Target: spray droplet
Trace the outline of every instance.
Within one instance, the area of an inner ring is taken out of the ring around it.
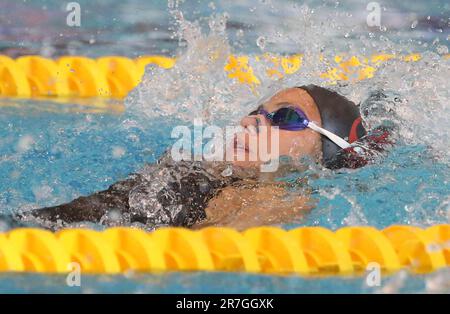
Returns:
[[[418,21],[417,20],[413,21],[413,23],[411,25],[411,29],[415,29],[417,27],[418,23]]]
[[[225,177],[231,176],[233,172],[231,166],[229,166],[224,170],[222,171],[221,175]]]
[[[16,149],[19,153],[23,153],[27,151],[32,148],[32,147],[35,143],[35,142],[34,138],[30,135],[23,135],[19,140],[17,144]]]
[[[406,212],[410,213],[414,211],[414,210],[413,206],[409,205],[405,205],[404,208]]]
[[[439,45],[436,49],[437,53],[442,55],[450,53],[449,52],[449,50],[447,46],[443,45]]]
[[[126,151],[126,149],[122,147],[118,146],[116,146],[112,148],[112,154],[113,158],[117,159],[123,157],[125,155]]]
[[[262,50],[266,49],[265,48],[266,42],[266,38],[263,36],[259,36],[256,41],[257,46]]]

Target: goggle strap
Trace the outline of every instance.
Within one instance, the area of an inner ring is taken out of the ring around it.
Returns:
[[[337,135],[318,126],[313,122],[309,120],[308,127],[317,132],[325,136],[330,139],[330,140],[341,148],[343,149],[347,148],[351,146],[350,143],[349,143],[342,138]]]

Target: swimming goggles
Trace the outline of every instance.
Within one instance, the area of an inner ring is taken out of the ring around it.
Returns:
[[[334,143],[343,149],[350,147],[350,143],[349,143],[342,138],[335,134],[320,127],[312,121],[309,120],[304,112],[300,109],[291,105],[287,104],[288,106],[280,108],[275,111],[270,113],[263,108],[259,108],[248,115],[253,115],[262,114],[270,121],[271,125],[279,127],[279,129],[291,131],[299,131],[304,129],[309,128],[325,136],[329,139]]]

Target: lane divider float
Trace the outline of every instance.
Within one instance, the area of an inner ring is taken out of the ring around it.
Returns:
[[[64,56],[54,60],[35,55],[25,56],[14,59],[0,54],[0,96],[25,98],[48,97],[101,97],[121,99],[127,95],[132,89],[138,85],[145,71],[146,66],[150,64],[166,69],[173,68],[177,59],[164,56],[143,56],[135,59],[119,56],[106,56],[95,59],[81,56]],[[291,75],[300,71],[303,60],[303,54],[282,56],[266,53],[256,57],[230,55],[224,69],[229,78],[252,87],[259,85],[261,81],[254,72],[255,63],[261,64],[264,70],[262,74],[271,79],[278,79],[287,75]],[[337,55],[331,61],[320,56],[318,60],[326,65],[327,70],[319,75],[330,84],[334,84],[340,81],[352,81],[368,79],[374,76],[377,68],[383,63],[393,59],[409,62],[415,62],[421,59],[421,54],[413,54],[405,56],[396,56],[392,54],[379,54],[368,57]],[[444,59],[449,59],[447,54]]]
[[[79,264],[82,273],[97,274],[117,274],[130,271],[141,272],[184,271],[217,271],[257,273],[287,275],[291,274],[308,275],[356,275],[364,273],[369,263],[378,263],[382,272],[391,273],[405,268],[414,273],[426,273],[450,266],[450,225],[437,225],[424,229],[412,226],[393,225],[381,231],[369,226],[344,227],[334,232],[322,227],[301,227],[289,231],[274,227],[257,227],[241,232],[228,228],[211,227],[198,230],[191,230],[180,228],[161,228],[150,233],[136,228],[116,227],[100,231],[85,229],[64,229],[54,233],[42,229],[26,228],[14,229],[5,233],[0,233],[0,272],[20,272],[65,273],[71,271],[67,266],[74,262]]]

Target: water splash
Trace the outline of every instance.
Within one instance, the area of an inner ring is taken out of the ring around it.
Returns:
[[[149,119],[162,115],[172,115],[191,121],[193,116],[216,122],[221,118],[233,123],[260,98],[283,88],[313,83],[327,86],[330,82],[318,75],[325,72],[335,56],[345,51],[347,56],[363,54],[367,56],[382,51],[400,56],[422,48],[411,41],[398,43],[383,33],[368,40],[363,34],[356,40],[346,40],[344,35],[349,32],[361,34],[365,30],[363,25],[350,26],[353,16],[345,12],[330,13],[324,16],[305,5],[292,7],[291,18],[286,21],[287,27],[260,36],[264,41],[264,50],[270,49],[269,43],[277,45],[287,41],[297,46],[298,52],[303,54],[301,70],[280,79],[267,75],[267,60],[256,61],[257,56],[250,56],[249,63],[261,83],[252,89],[229,78],[223,69],[232,51],[226,32],[227,13],[215,14],[206,19],[210,30],[203,32],[199,21],[191,22],[186,20],[175,2],[169,2],[169,8],[177,30],[175,34],[186,47],[181,50],[174,68],[167,70],[149,67],[140,86],[127,99],[128,110],[144,113]],[[427,144],[444,160],[448,159],[450,107],[446,104],[449,96],[447,79],[450,73],[450,62],[432,50],[422,53],[422,59],[417,62],[405,62],[397,58],[381,65],[374,78],[360,82],[330,86],[358,103],[362,103],[362,109],[366,111],[365,122],[370,128],[385,120],[393,121],[399,128],[399,136],[409,144]],[[428,48],[439,50],[441,46],[438,41]],[[380,104],[384,107],[377,111],[373,107]],[[297,32],[292,32],[292,22],[296,25]],[[331,31],[334,39],[330,40]]]
[[[23,195],[30,182],[22,182],[16,186],[9,183],[2,199],[5,208],[30,208],[46,205],[37,201],[51,197],[54,203],[61,202],[104,188],[119,177],[114,170],[106,176],[96,171],[105,167],[104,150],[109,153],[115,164],[122,163],[120,179],[146,161],[154,161],[170,142],[160,139],[170,133],[170,128],[163,124],[175,125],[177,119],[187,124],[195,117],[200,117],[208,123],[223,124],[236,124],[241,116],[254,109],[255,103],[283,88],[310,83],[325,85],[360,103],[366,126],[373,127],[381,123],[393,123],[397,129],[399,147],[380,163],[355,171],[330,172],[319,168],[311,172],[309,182],[315,191],[313,195],[319,199],[318,207],[300,224],[319,225],[335,228],[349,224],[367,224],[382,227],[394,223],[403,223],[423,225],[448,221],[448,197],[449,183],[448,158],[448,94],[449,60],[442,57],[445,51],[439,39],[425,46],[413,41],[400,42],[392,39],[390,31],[368,32],[364,25],[352,25],[353,16],[345,12],[329,12],[324,14],[320,7],[314,8],[303,5],[283,4],[272,9],[272,3],[262,3],[254,10],[279,17],[281,23],[256,35],[252,43],[256,48],[258,36],[264,38],[264,51],[295,51],[303,54],[300,70],[281,77],[267,74],[272,62],[269,55],[252,55],[248,55],[248,62],[260,84],[248,86],[228,77],[223,68],[229,60],[229,54],[242,54],[228,38],[227,25],[228,13],[216,12],[208,18],[190,21],[185,18],[177,1],[168,3],[179,47],[176,66],[168,70],[149,66],[141,83],[126,100],[127,113],[119,122],[107,127],[98,120],[89,116],[66,135],[58,133],[62,127],[51,126],[51,132],[61,137],[48,148],[49,154],[45,158],[41,148],[34,149],[32,141],[26,140],[18,146],[26,148],[23,154],[5,154],[2,161],[7,167],[17,158],[16,169],[8,172],[14,178],[20,176],[19,170],[26,165],[28,153],[32,164],[61,159],[62,155],[75,155],[74,166],[91,153],[95,171],[89,168],[73,171],[76,167],[61,167],[64,177],[57,173],[47,183],[35,178],[32,186],[48,185],[54,190],[35,188],[26,199]],[[320,76],[336,63],[333,58],[345,51],[347,55],[367,56],[383,51],[402,56],[418,50],[422,51],[422,59],[417,62],[405,62],[397,57],[378,66],[373,78],[362,81],[341,82],[331,86],[329,80]],[[103,151],[86,152],[82,150],[92,146],[92,141],[104,143]],[[90,141],[85,145],[78,137],[85,134]],[[119,130],[117,136],[111,136],[110,129]],[[80,154],[73,154],[73,146],[79,147]],[[251,16],[249,24],[256,23],[258,18]],[[147,149],[153,158],[145,158]],[[300,194],[296,189],[289,197]],[[33,140],[44,142],[33,134]],[[47,137],[47,130],[42,132],[43,138]],[[42,165],[41,173],[47,172]]]
[[[317,224],[334,228],[344,225],[367,224],[383,227],[393,223],[403,223],[425,225],[448,221],[447,214],[441,213],[446,201],[445,192],[449,184],[448,176],[450,120],[448,77],[450,73],[450,61],[442,57],[443,50],[438,39],[425,47],[418,41],[410,39],[403,41],[393,37],[398,33],[383,29],[377,32],[368,31],[365,25],[354,25],[354,17],[350,13],[335,11],[323,15],[319,8],[311,8],[306,5],[268,9],[272,14],[287,14],[282,27],[262,33],[254,43],[266,52],[275,47],[297,47],[297,52],[303,54],[301,69],[283,77],[267,75],[271,59],[265,55],[248,55],[248,61],[260,83],[250,87],[229,78],[223,69],[231,53],[240,53],[231,49],[226,30],[227,13],[209,16],[207,30],[202,29],[200,21],[190,22],[184,18],[176,3],[169,4],[177,29],[176,35],[184,46],[180,50],[175,67],[169,70],[148,67],[142,83],[127,99],[127,107],[130,112],[143,113],[148,121],[161,116],[175,116],[187,122],[198,116],[211,123],[237,123],[238,119],[254,107],[255,103],[284,88],[312,83],[326,86],[361,104],[361,111],[368,129],[387,123],[394,125],[396,141],[402,147],[382,163],[362,170],[350,171],[339,174],[327,171],[315,172],[320,180],[310,182],[322,192],[317,211],[305,220],[303,224]],[[360,81],[354,80],[331,85],[329,80],[318,75],[327,71],[333,65],[335,56],[368,56],[381,52],[389,53],[397,57],[378,65],[373,78]],[[421,59],[415,62],[406,62],[402,56],[422,50]],[[392,197],[402,190],[405,197],[399,197],[399,201],[383,202],[381,198]],[[363,183],[375,179],[377,184],[370,186]],[[329,199],[323,195],[337,192],[336,196]],[[377,208],[378,214],[371,212],[366,208]],[[267,10],[271,3],[261,3]],[[336,209],[348,209],[338,213]],[[351,182],[358,179],[358,185]]]
[[[224,69],[231,51],[227,39],[225,28],[227,16],[218,14],[209,18],[209,26],[210,32],[206,35],[202,33],[201,27],[198,22],[191,22],[184,19],[182,12],[172,8],[171,13],[178,28],[176,34],[179,38],[180,42],[185,41],[186,49],[182,54],[178,56],[176,66],[168,70],[164,70],[153,67],[148,67],[141,84],[131,93],[126,102],[127,109],[133,112],[143,113],[149,119],[159,116],[173,116],[186,120],[190,120],[194,117],[201,118],[207,122],[213,120],[216,115],[223,116],[227,114],[234,116],[232,102],[237,99],[251,97],[251,93],[247,87],[227,79]]]

